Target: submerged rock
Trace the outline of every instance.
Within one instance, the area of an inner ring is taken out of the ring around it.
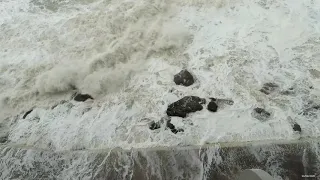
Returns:
[[[74,98],[75,101],[82,102],[86,101],[88,99],[93,99],[92,96],[91,96],[87,94],[77,94]]]
[[[252,117],[253,117],[259,120],[264,121],[268,120],[270,118],[271,114],[272,113],[270,113],[264,109],[262,108],[254,108],[252,113]]]
[[[194,96],[186,96],[181,99],[169,105],[166,112],[168,116],[176,116],[185,118],[186,117],[188,113],[199,111],[201,111],[203,108],[201,104],[205,104],[205,99]]]
[[[296,123],[295,123],[293,127],[293,130],[296,131],[301,132],[302,131],[300,125]]]
[[[218,106],[214,101],[213,101],[209,102],[209,104],[207,105],[207,109],[212,112],[217,112]]]
[[[8,140],[8,134],[4,134],[6,135],[0,136],[0,143],[6,143]]]
[[[165,118],[161,118],[161,120],[157,122],[152,121],[152,122],[149,123],[149,129],[153,130],[158,129],[162,128],[160,127],[164,125],[165,125],[166,129],[170,129],[172,132],[176,134],[178,132],[184,132],[184,130],[182,129],[176,129],[176,128],[171,122],[171,118],[169,117],[163,117]]]
[[[24,119],[34,110],[32,109],[28,111],[24,114],[23,119]]]
[[[277,84],[273,83],[265,83],[262,88],[261,90],[260,88],[260,92],[264,93],[264,94],[268,95],[278,89],[279,87]]]
[[[168,127],[171,131],[172,132],[175,134],[179,132],[184,132],[184,130],[179,128],[178,129],[171,123],[171,119],[170,121],[167,121],[166,126],[167,129]]]
[[[186,70],[181,70],[178,74],[174,75],[174,82],[178,85],[189,86],[193,84],[194,83],[194,79],[190,72],[189,72]]]
[[[161,124],[162,123],[153,121],[149,123],[149,129],[151,130],[160,129],[161,128]]]

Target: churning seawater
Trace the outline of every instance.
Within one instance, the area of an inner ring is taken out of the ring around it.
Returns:
[[[118,147],[125,149],[170,146],[200,145],[221,142],[236,142],[278,140],[292,140],[304,137],[318,137],[320,133],[320,111],[316,109],[307,115],[303,111],[320,104],[320,1],[314,0],[169,0],[0,0],[0,110],[1,136],[6,136],[6,143],[2,145],[6,154],[10,160],[12,147],[30,147],[43,150],[71,152],[77,150],[111,149]],[[148,128],[145,118],[158,121],[164,115],[169,104],[187,95],[233,99],[234,105],[221,108],[216,114],[205,110],[194,113],[184,119],[172,117],[172,123],[179,128],[184,128],[184,132],[174,134],[163,128],[153,131]],[[195,84],[189,87],[175,85],[172,77],[182,69],[188,69],[196,79]],[[261,107],[271,112],[269,121],[262,122],[251,116],[254,107]],[[69,101],[75,91],[92,95],[94,100],[82,102]],[[259,91],[264,84],[270,82],[278,84],[278,90],[268,95]],[[91,162],[84,159],[71,162],[84,167],[80,170],[72,168],[73,171],[86,171]],[[73,173],[66,170],[61,179],[85,178],[83,176],[75,177]],[[24,158],[45,158],[25,150]],[[302,134],[293,131],[292,124],[297,122],[302,128]],[[3,173],[1,177],[6,180],[15,173]],[[30,109],[34,110],[24,119],[22,114]],[[47,159],[59,166],[59,161],[51,159],[48,154]],[[189,179],[201,177],[195,176]]]

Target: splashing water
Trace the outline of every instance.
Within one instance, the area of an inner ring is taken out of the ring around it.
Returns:
[[[292,120],[299,123],[303,130],[302,137],[319,137],[320,131],[319,111],[313,116],[300,115],[308,103],[320,104],[320,2],[311,0],[307,1],[241,0],[140,0],[133,1],[97,0],[19,0],[13,1],[3,0],[0,4],[0,117],[2,131],[8,133],[8,143],[17,145],[59,151],[67,151],[80,149],[131,148],[146,148],[160,146],[171,146],[200,145],[208,143],[292,139],[298,138],[292,129]],[[187,95],[193,95],[206,98],[213,97],[232,99],[235,105],[223,108],[216,113],[211,113],[206,110],[192,114],[183,121],[179,118],[172,118],[172,122],[177,126],[184,129],[184,133],[173,134],[169,131],[162,129],[151,131],[142,119],[147,118],[158,120],[165,115],[165,110],[169,104]],[[176,86],[173,81],[174,74],[186,68],[196,77],[196,83],[190,87]],[[283,92],[290,88],[294,88],[294,94],[281,94],[265,95],[258,90],[267,82],[275,82]],[[261,122],[251,116],[253,107],[262,107],[270,111],[273,117],[266,122]],[[82,103],[71,101],[59,103],[63,100],[69,100],[75,89],[93,96],[95,100]],[[24,120],[21,113],[31,109],[34,109]]]

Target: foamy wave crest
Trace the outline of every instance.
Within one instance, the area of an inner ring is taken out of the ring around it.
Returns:
[[[20,16],[19,30],[9,26],[2,26],[6,36],[14,42],[16,40],[15,33],[8,34],[9,30],[18,33],[22,30],[27,32],[28,36],[19,35],[20,42],[16,45],[22,44],[24,40],[30,40],[31,44],[22,49],[12,49],[4,56],[9,56],[17,51],[32,52],[27,59],[20,56],[14,56],[9,59],[12,61],[4,61],[5,64],[17,61],[24,67],[12,66],[3,71],[21,71],[15,75],[17,83],[22,83],[26,85],[15,87],[16,90],[9,95],[9,104],[15,108],[24,101],[29,101],[28,106],[31,104],[35,105],[46,104],[42,100],[47,101],[48,97],[54,94],[64,95],[68,92],[77,89],[82,92],[91,93],[95,96],[101,96],[124,88],[133,71],[139,71],[141,66],[152,56],[163,57],[176,57],[181,55],[187,46],[192,40],[192,36],[186,28],[171,20],[170,16],[176,10],[170,6],[170,1],[157,1],[143,1],[139,3],[127,2],[113,2],[99,4],[91,3],[86,12],[77,11],[73,9],[68,13],[61,13],[57,17],[49,18],[47,13],[39,14],[40,18],[32,18],[22,23],[26,19]],[[71,2],[49,3],[31,1],[33,6],[41,6],[44,13],[43,7],[50,7],[58,13],[58,6],[67,7],[75,4]],[[37,69],[32,63],[37,60],[44,65]],[[38,29],[28,29],[36,22]],[[31,49],[38,46],[38,50]],[[102,4],[107,6],[102,8]]]

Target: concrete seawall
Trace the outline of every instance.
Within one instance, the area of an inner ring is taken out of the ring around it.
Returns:
[[[303,180],[311,180],[320,178],[320,144],[318,140],[312,139],[304,139],[306,140],[289,141],[285,141],[237,143],[227,143],[210,145],[199,147],[179,147],[124,150],[120,149],[104,150],[87,150],[56,152],[23,147],[5,145],[1,146],[0,157],[1,157],[0,166],[0,179],[97,179],[118,180],[122,179],[145,180],[171,180],[175,179],[180,180],[188,179],[193,180],[201,179],[210,180],[234,180],[239,176],[240,172],[246,169],[256,168],[264,170],[270,174],[276,179]]]

